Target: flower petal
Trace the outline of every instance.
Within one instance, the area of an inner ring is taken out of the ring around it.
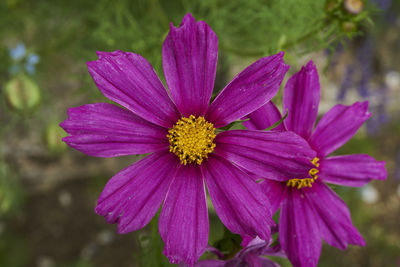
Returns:
[[[159,220],[159,231],[165,245],[164,253],[172,263],[176,263],[183,262],[191,266],[195,263],[205,250],[208,242],[208,235],[209,229],[208,214],[206,200],[206,194],[203,180],[200,169],[197,165],[190,164],[186,166],[181,165],[177,172],[168,192]]]
[[[218,38],[211,28],[203,21],[197,22],[189,12],[183,19],[180,27],[174,27],[171,23],[170,31],[165,40],[163,46],[163,65],[166,81],[172,97],[180,112],[187,117],[191,115],[202,116],[206,114],[214,85],[216,71],[218,52]]]
[[[166,129],[142,119],[129,111],[108,103],[96,103],[69,109],[68,114],[69,118],[64,121],[60,125],[70,136],[62,138],[68,145],[88,155],[100,157],[112,157],[126,155],[149,153],[165,149],[167,151],[169,144],[166,137],[167,133]]]
[[[364,185],[374,179],[379,180],[386,180],[387,174],[384,161],[377,161],[371,156],[364,154],[354,154],[352,155],[338,156],[325,158],[320,161],[320,172],[318,176],[325,182],[339,185],[359,187]]]
[[[288,197],[282,202],[279,230],[279,239],[283,249],[286,253],[293,266],[300,267],[312,267],[317,265],[321,250],[321,240],[318,226],[314,212],[312,207],[304,196],[309,189],[298,190],[297,188],[292,188],[288,189]]]
[[[307,65],[302,67],[302,69],[291,77],[285,86],[283,100],[283,109],[285,113],[288,109],[288,115],[284,122],[287,129],[295,132],[307,140],[311,135],[317,116],[320,97],[320,88],[318,72],[315,66],[311,60]]]
[[[368,101],[363,102],[355,102],[352,106],[336,105],[324,115],[318,123],[316,128],[310,139],[310,144],[317,152],[319,157],[321,158],[331,153],[344,144],[351,138],[362,125],[372,114],[368,111]]]
[[[260,185],[264,193],[268,198],[271,204],[271,208],[272,214],[275,214],[276,212],[280,207],[281,203],[286,196],[286,191],[287,187],[285,183],[273,181],[274,180],[265,179],[264,181],[260,183]]]
[[[221,260],[211,259],[207,260],[202,260],[197,262],[194,266],[197,267],[225,267],[225,261]]]
[[[245,258],[244,262],[246,265],[243,266],[261,267],[280,267],[280,265],[267,258],[262,257],[254,254],[252,253],[248,253],[250,254],[246,254],[244,258]],[[242,267],[243,265],[238,265],[238,267]]]
[[[127,233],[144,227],[153,217],[162,203],[164,199],[179,162],[173,154],[168,152],[159,152],[150,155],[123,170],[110,179],[100,196],[97,206],[95,210],[97,214],[104,216],[108,223],[118,223],[118,233]]]
[[[137,115],[151,122],[164,127],[169,128],[179,119],[180,115],[170,98],[166,90],[149,62],[141,56],[133,53],[118,51],[109,53],[105,52],[98,52],[99,60],[88,62],[87,65],[90,73],[99,89],[106,97],[130,110]]]
[[[269,202],[267,197],[263,194],[257,183],[245,173],[226,160],[212,153],[207,160],[201,166],[206,182],[209,193],[216,212],[224,225],[231,231],[235,233],[254,237],[258,235],[265,240],[270,240],[270,226],[275,223],[272,221]]]
[[[283,52],[271,56],[262,58],[249,66],[235,77],[221,92],[212,103],[207,114],[208,120],[213,123],[216,128],[222,127],[234,121],[243,117],[259,108],[270,100],[277,92],[289,66],[284,64],[283,59]]]
[[[284,181],[292,178],[301,177],[307,177],[309,169],[313,167],[310,161],[316,154],[304,139],[292,132],[255,131],[249,130],[232,130],[219,133],[215,140],[216,144],[215,151],[217,154],[233,162],[248,171],[263,178]]]
[[[281,120],[282,118],[280,111],[272,101],[270,101],[260,108],[246,116],[245,119],[248,118],[249,120],[243,122],[243,124],[247,129],[254,130],[264,130]],[[284,124],[283,122],[273,129],[275,131],[286,131]]]
[[[317,182],[313,184],[312,189],[307,192],[307,197],[314,207],[317,221],[318,222],[322,238],[330,245],[343,250],[347,248],[347,244],[350,244],[364,246],[366,243],[358,231],[353,225],[351,221],[350,213],[345,203],[327,186],[321,182]]]

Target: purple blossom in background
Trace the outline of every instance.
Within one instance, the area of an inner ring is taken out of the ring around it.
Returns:
[[[388,91],[388,87],[384,84],[380,84],[382,85],[374,90],[374,94],[371,96],[375,98],[375,101],[376,105],[372,107],[372,111],[374,112],[374,116],[372,116],[370,120],[368,120],[366,125],[368,133],[372,135],[378,133],[380,129],[381,131],[381,126],[389,122],[390,120],[390,116],[387,111],[388,95],[387,96]]]
[[[352,65],[348,65],[347,64],[346,69],[342,83],[340,87],[337,99],[340,101],[342,101],[345,99],[347,91],[351,88],[352,84],[352,77],[354,72],[354,68]]]
[[[266,132],[247,130],[219,131],[215,130],[241,118],[267,103],[276,93],[288,68],[283,62],[283,53],[259,59],[236,76],[209,105],[215,78],[218,50],[218,39],[210,27],[203,21],[198,22],[189,14],[184,17],[179,28],[172,25],[162,47],[163,66],[168,92],[150,64],[141,56],[133,53],[117,51],[113,52],[97,52],[98,60],[87,63],[89,71],[99,89],[105,96],[123,107],[105,103],[95,103],[69,109],[68,118],[61,125],[70,136],[62,139],[70,146],[91,156],[106,157],[151,153],[146,157],[116,174],[106,185],[98,201],[95,211],[110,223],[118,223],[118,233],[126,233],[137,230],[147,225],[163,203],[159,221],[159,231],[165,245],[164,253],[172,263],[182,262],[192,266],[204,252],[208,242],[209,226],[205,186],[206,185],[217,214],[226,227],[232,232],[253,237],[258,236],[265,240],[270,240],[270,227],[273,223],[268,200],[257,183],[241,169],[226,158],[225,153],[247,155],[248,162],[255,161],[262,163],[264,174],[276,179],[293,175],[313,166],[307,159],[316,155],[303,139],[291,132]]]
[[[262,256],[273,256],[286,257],[278,244],[271,246],[270,242],[265,241],[257,237],[249,242],[246,247],[241,250],[236,254],[234,258],[226,260],[223,260],[223,254],[214,248],[209,252],[213,252],[220,258],[215,260],[214,259],[208,260],[202,260],[196,263],[195,267],[279,267],[280,265],[273,261]]]
[[[348,208],[335,192],[328,187],[325,183],[357,187],[364,185],[373,179],[384,180],[387,175],[384,162],[376,160],[369,155],[359,154],[326,157],[347,142],[371,115],[368,111],[368,102],[357,102],[350,106],[336,105],[322,117],[315,128],[320,97],[320,89],[318,73],[313,63],[309,62],[301,71],[293,75],[286,84],[283,97],[283,109],[288,111],[288,116],[283,123],[280,130],[284,129],[295,132],[304,138],[317,153],[316,157],[311,160],[314,166],[306,172],[278,179],[262,175],[258,172],[252,172],[258,177],[268,178],[260,184],[263,190],[270,200],[273,212],[280,208],[279,240],[283,249],[294,266],[316,266],[320,255],[321,247],[321,239],[325,240],[328,244],[346,250],[347,244],[364,245],[365,242],[357,229],[353,226]],[[267,110],[278,110],[271,101],[265,106],[248,116],[250,120],[243,123],[249,129],[265,129],[281,119],[280,112],[267,112]]]
[[[380,9],[385,11],[388,10],[392,3],[392,0],[372,0],[372,2],[374,2]]]
[[[358,92],[361,97],[366,98],[370,95],[369,84],[372,77],[372,73],[374,52],[374,44],[371,37],[366,37],[368,38],[363,39],[361,47],[357,51],[357,62],[361,72],[361,77],[357,88]]]

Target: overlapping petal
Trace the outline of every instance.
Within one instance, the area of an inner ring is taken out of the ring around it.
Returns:
[[[310,189],[299,190],[295,188],[288,190],[288,197],[283,200],[281,210],[279,230],[279,237],[282,248],[286,253],[293,266],[298,267],[313,267],[317,265],[321,250],[321,241],[319,229],[317,222],[317,218],[314,213],[313,208],[304,196]]]
[[[325,156],[331,153],[344,144],[353,136],[362,125],[372,114],[368,111],[368,101],[363,102],[357,102],[350,106],[338,105],[335,106],[324,115],[318,123],[310,139],[310,144],[317,152],[320,158]]]
[[[165,40],[163,46],[163,66],[167,84],[173,100],[182,114],[187,117],[191,115],[202,116],[206,114],[213,89],[216,71],[218,52],[218,38],[210,27],[203,21],[197,22],[189,12],[183,19],[179,28],[175,27],[171,24],[170,31]]]
[[[118,233],[127,233],[144,227],[156,213],[165,197],[169,186],[175,174],[179,162],[173,154],[166,151],[152,154],[128,167],[117,174],[109,180],[100,196],[95,210],[97,214],[104,216],[108,223],[118,223]]]
[[[352,154],[354,155],[337,156],[325,158],[321,160],[320,171],[319,176],[324,182],[341,185],[359,187],[364,185],[374,179],[377,180],[386,180],[387,174],[384,161],[377,161],[371,156],[364,154]]]
[[[284,181],[297,177],[307,177],[309,169],[313,167],[310,161],[316,154],[304,139],[292,132],[269,132],[246,130],[232,130],[219,133],[215,140],[216,144],[215,153],[233,162],[242,168],[262,178]]]
[[[243,122],[243,124],[247,129],[254,130],[264,130],[281,120],[282,116],[279,110],[273,102],[269,100],[269,102],[247,116],[244,118],[249,120]],[[273,129],[275,131],[285,131],[286,129],[283,122]]]
[[[140,154],[153,152],[165,149],[166,151],[169,145],[166,137],[167,133],[166,129],[142,119],[129,111],[108,103],[99,103],[95,104],[91,104],[69,109],[68,114],[69,118],[59,125],[71,135],[63,139],[68,145],[88,155],[100,157],[112,157],[124,155]]]
[[[203,163],[201,167],[212,202],[219,217],[225,226],[231,231],[238,234],[252,236],[259,236],[265,240],[270,240],[270,227],[273,223],[271,216],[268,198],[264,195],[256,182],[245,173],[226,160],[212,153],[208,160]]]
[[[317,182],[313,184],[312,189],[307,192],[307,197],[314,208],[316,216],[314,218],[317,220],[322,238],[330,245],[343,250],[347,248],[347,244],[350,244],[364,246],[366,243],[358,231],[353,225],[351,221],[350,213],[345,203],[327,186],[321,182]]]
[[[315,122],[317,118],[318,109],[320,98],[320,88],[318,72],[315,66],[311,60],[307,65],[302,67],[302,69],[291,77],[286,84],[284,91],[283,102],[283,109],[284,111],[288,110],[288,115],[284,122],[284,123],[288,130],[295,132],[307,140],[310,136]]]
[[[222,127],[249,114],[268,102],[277,92],[289,66],[285,65],[283,61],[283,52],[271,56],[262,58],[249,66],[236,76],[221,92],[212,103],[207,114],[207,119],[214,124],[216,128]]]
[[[176,263],[183,262],[191,266],[195,263],[205,250],[208,240],[209,226],[205,187],[200,168],[194,165],[180,165],[180,166],[171,185],[161,212],[159,223],[159,231],[165,245],[164,254],[169,258],[172,263]]]
[[[98,53],[99,59],[95,61],[89,62],[87,64],[90,73],[98,88],[106,97],[130,110],[137,115],[151,122],[164,127],[169,128],[179,119],[180,115],[170,98],[166,90],[149,62],[140,55],[132,53],[119,51],[109,53],[105,52]]]
[[[285,183],[273,181],[274,180],[264,179],[266,180],[262,181],[260,185],[264,193],[268,198],[270,202],[272,214],[276,214],[275,213],[280,207],[281,203],[285,197],[287,197],[286,193],[287,187]]]

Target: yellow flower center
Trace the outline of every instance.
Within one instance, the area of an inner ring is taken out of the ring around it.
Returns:
[[[213,142],[215,136],[215,129],[212,123],[208,122],[202,116],[196,117],[190,114],[189,118],[183,117],[174,125],[172,129],[169,129],[167,136],[170,144],[170,151],[178,156],[181,162],[181,164],[196,163],[200,165],[204,159],[208,157],[207,155],[213,151],[215,146]]]
[[[297,189],[300,189],[306,187],[312,187],[312,185],[318,177],[317,175],[319,172],[318,168],[320,164],[318,163],[319,159],[320,158],[315,157],[311,162],[317,168],[313,168],[309,170],[309,174],[311,178],[297,178],[291,179],[286,182],[286,185],[289,187],[297,187]]]

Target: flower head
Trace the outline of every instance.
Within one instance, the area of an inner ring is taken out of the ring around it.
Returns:
[[[268,102],[276,93],[288,68],[283,62],[283,53],[259,59],[236,76],[221,92],[213,102],[209,104],[214,85],[218,50],[218,39],[210,27],[202,21],[198,22],[189,14],[184,17],[180,27],[171,26],[162,48],[164,74],[169,90],[166,89],[149,63],[142,56],[132,53],[119,51],[111,52],[98,52],[98,60],[87,63],[90,73],[99,89],[105,96],[123,107],[105,103],[91,104],[69,109],[69,118],[60,125],[71,135],[63,139],[70,146],[91,156],[108,157],[147,153],[151,154],[116,174],[106,185],[98,201],[95,211],[111,223],[118,223],[118,233],[126,233],[145,227],[163,203],[159,221],[159,230],[165,245],[164,254],[174,263],[182,262],[191,265],[201,256],[207,245],[209,229],[205,183],[218,216],[227,228],[236,233],[269,240],[272,221],[268,200],[255,181],[236,165],[234,160],[228,161],[223,154],[227,151],[245,158],[240,164],[264,164],[263,169],[273,177],[282,177],[280,163],[299,156],[305,159],[284,169],[284,175],[296,173],[311,164],[304,158],[315,155],[306,142],[293,133],[280,133],[245,130],[228,131],[217,133],[217,129],[243,117]]]
[[[327,157],[333,152],[347,142],[370,116],[367,102],[357,102],[351,106],[337,105],[327,112],[314,127],[317,117],[318,107],[320,99],[320,89],[318,73],[314,64],[310,62],[288,80],[283,97],[283,109],[288,111],[288,116],[281,125],[280,131],[292,131],[303,137],[317,153],[316,157],[309,159],[313,166],[306,171],[277,180],[266,179],[261,184],[262,189],[269,198],[274,212],[280,208],[279,238],[283,249],[294,266],[317,266],[321,248],[321,239],[325,240],[328,244],[344,250],[348,244],[364,245],[365,242],[359,232],[352,224],[349,211],[344,202],[325,183],[349,186],[361,186],[373,179],[382,180],[387,176],[384,162],[376,160],[368,155],[360,154]],[[282,118],[274,103],[270,102],[249,116],[250,120],[244,123],[248,129],[265,129]],[[266,112],[270,110],[275,112]]]

